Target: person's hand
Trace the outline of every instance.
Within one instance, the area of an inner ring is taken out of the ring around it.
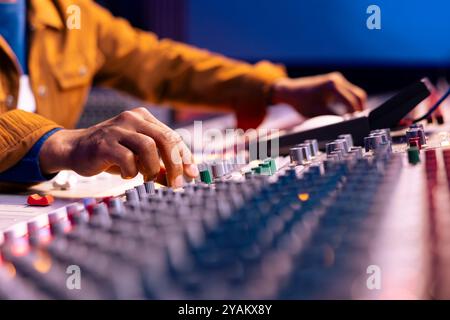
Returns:
[[[86,129],[70,130],[60,130],[49,137],[42,147],[39,157],[42,173],[49,174],[66,169],[73,170],[82,176],[91,176],[104,171],[120,173],[123,178],[131,178],[141,172],[146,180],[152,180],[156,178],[161,169],[160,155],[164,164],[169,185],[176,187],[181,187],[183,182],[183,174],[191,178],[198,176],[198,169],[193,163],[193,158],[191,152],[177,133],[159,121],[146,108],[138,108],[130,111],[126,111],[113,118]]]
[[[294,79],[286,78],[282,78],[275,82],[272,88],[272,104],[285,103],[289,104],[306,117],[310,117],[333,113],[329,106],[334,103],[339,102],[345,106],[348,112],[362,110],[367,98],[365,91],[346,80],[343,75],[337,72],[333,72],[328,74]]]

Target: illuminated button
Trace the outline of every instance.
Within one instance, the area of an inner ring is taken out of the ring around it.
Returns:
[[[307,201],[308,199],[309,201],[309,197],[310,197],[308,193],[302,193],[298,194],[298,199],[303,202]]]
[[[27,200],[28,205],[33,206],[46,206],[51,205],[54,201],[54,200],[53,196],[49,195],[42,196],[38,194],[33,194],[28,197]]]
[[[408,159],[409,163],[414,165],[420,162],[420,153],[419,148],[415,147],[409,147],[407,151]]]

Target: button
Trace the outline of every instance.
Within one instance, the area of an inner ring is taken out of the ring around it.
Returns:
[[[9,95],[6,97],[6,101],[5,101],[7,108],[11,108],[14,107],[14,100],[15,102],[14,96],[10,95]]]
[[[79,75],[84,76],[86,75],[88,70],[86,66],[85,65],[81,65],[83,66],[80,66],[79,71]]]
[[[54,201],[54,200],[53,196],[49,195],[42,196],[38,194],[34,194],[29,196],[28,195],[27,201],[28,205],[33,206],[46,206],[51,205]]]
[[[38,88],[37,92],[40,97],[42,97],[46,96],[47,92],[47,87],[44,85],[39,85]]]

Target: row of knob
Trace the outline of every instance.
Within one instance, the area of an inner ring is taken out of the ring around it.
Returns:
[[[306,140],[302,143],[296,145],[290,149],[290,154],[291,162],[297,164],[301,164],[310,162],[313,159],[318,156],[319,152],[318,141],[315,139],[309,139],[311,140]]]
[[[361,147],[354,146],[353,141],[351,134],[342,134],[337,137],[339,138],[335,140],[326,144],[326,148],[327,160],[334,161],[340,161],[345,159],[349,157],[362,158],[363,154]]]
[[[325,145],[327,160],[332,161],[341,161],[349,158],[352,159],[361,159],[364,155],[363,147],[358,146],[354,146],[353,139],[351,134],[340,134],[337,139]],[[382,154],[392,151],[392,141],[389,129],[378,129],[370,132],[368,136],[364,138],[364,150],[367,152],[371,151],[378,154]],[[296,145],[290,149],[290,156],[292,164],[303,164],[308,163],[319,154],[318,142],[315,140],[307,140],[300,144]],[[420,129],[420,128],[414,130],[415,135],[421,136]]]
[[[364,147],[367,152],[372,151],[376,153],[380,153],[384,152],[391,151],[391,145],[392,139],[390,133],[390,129],[378,129],[370,132],[369,136],[364,138]]]
[[[217,160],[207,163],[200,163],[198,166],[201,181],[210,184],[216,178],[220,178],[238,169],[240,166],[236,161],[228,160]]]

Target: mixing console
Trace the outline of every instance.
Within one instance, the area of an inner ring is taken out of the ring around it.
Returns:
[[[308,140],[291,147],[289,156],[263,160],[240,166],[226,160],[199,164],[200,179],[179,190],[156,186],[151,181],[141,184],[116,197],[88,198],[65,207],[64,211],[48,213],[48,227],[41,228],[34,220],[28,223],[26,237],[18,236],[13,229],[5,231],[0,264],[0,298],[120,299],[125,298],[169,299],[303,299],[326,298],[450,298],[449,223],[450,149],[444,149],[448,143],[447,134],[432,134],[427,139],[423,126],[414,125],[401,135],[392,135],[388,129],[373,130],[364,140],[364,146],[354,146],[351,135],[345,134],[326,144],[324,152],[319,151],[317,140]],[[79,287],[74,276],[74,271],[79,270]]]

